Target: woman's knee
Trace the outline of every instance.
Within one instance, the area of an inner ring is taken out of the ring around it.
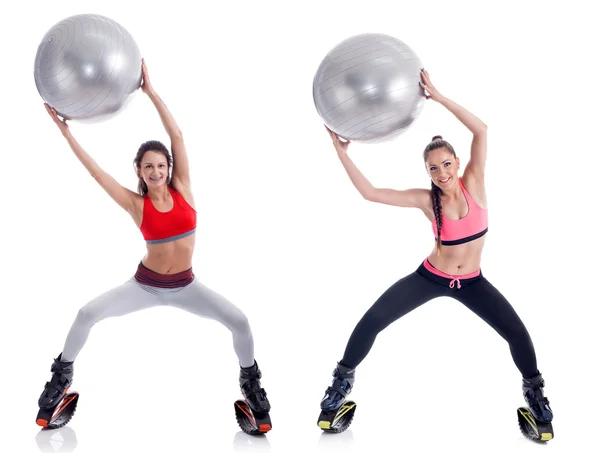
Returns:
[[[233,332],[244,335],[248,335],[251,331],[249,321],[247,317],[244,313],[239,310],[237,310],[228,317],[227,323],[227,327]]]
[[[531,344],[531,338],[525,326],[522,321],[518,320],[511,323],[505,330],[505,334],[504,336],[508,343],[512,345],[517,347]]]
[[[100,314],[97,309],[89,305],[87,305],[81,308],[80,308],[77,314],[75,322],[76,324],[84,326],[91,327],[98,322],[101,318]]]
[[[384,314],[380,312],[374,311],[368,311],[361,319],[354,330],[362,336],[377,336],[378,333],[385,329],[390,322],[388,317]]]

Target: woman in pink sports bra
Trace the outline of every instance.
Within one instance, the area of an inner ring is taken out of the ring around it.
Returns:
[[[438,92],[432,84],[427,71],[422,70],[420,84],[427,93],[426,97],[444,106],[473,133],[470,159],[464,169],[462,177],[458,174],[461,164],[452,146],[440,136],[435,136],[425,149],[423,155],[427,172],[431,180],[431,189],[398,190],[374,187],[360,171],[347,154],[348,144],[327,128],[341,162],[355,187],[366,200],[402,207],[419,208],[432,224],[435,244],[430,254],[414,272],[396,282],[374,303],[357,324],[349,340],[343,357],[334,370],[334,379],[321,402],[322,413],[318,423],[322,429],[335,432],[343,431],[352,419],[347,414],[354,407],[345,400],[354,383],[355,370],[371,349],[378,334],[393,322],[425,303],[440,296],[449,296],[464,304],[493,328],[507,341],[514,361],[523,376],[522,389],[530,411],[522,416],[531,428],[531,433],[524,427],[524,435],[546,441],[552,437],[550,424],[553,415],[542,389],[544,382],[538,369],[534,348],[526,328],[508,301],[481,273],[480,262],[488,226],[487,204],[484,181],[484,172],[487,150],[487,127],[479,118]]]

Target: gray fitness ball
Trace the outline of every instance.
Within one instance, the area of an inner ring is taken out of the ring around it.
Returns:
[[[415,121],[422,109],[426,99],[423,90],[419,85],[422,64],[415,52],[400,40],[383,34],[362,34],[347,39],[339,44],[328,53],[320,64],[313,81],[313,97],[316,108],[324,123],[339,136],[348,140],[365,143],[376,143],[392,140],[402,133]]]
[[[69,17],[55,24],[44,36],[38,48],[35,59],[34,76],[38,92],[46,103],[55,108],[58,114],[67,119],[82,120],[98,120],[114,113],[121,109],[129,98],[140,86],[142,77],[141,70],[141,53],[129,32],[112,19],[95,14],[84,14]]]

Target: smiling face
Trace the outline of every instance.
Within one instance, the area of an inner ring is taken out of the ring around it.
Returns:
[[[158,188],[167,183],[169,172],[169,167],[167,159],[164,153],[151,150],[147,150],[142,157],[140,166],[138,170],[138,176],[141,177],[146,184],[149,190],[153,190]]]
[[[458,183],[458,171],[460,167],[460,160],[456,157],[445,147],[441,147],[427,152],[425,162],[426,168],[429,175],[434,184],[438,186],[441,190],[446,190]]]

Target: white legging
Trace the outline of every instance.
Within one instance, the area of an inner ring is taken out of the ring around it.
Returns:
[[[173,306],[206,318],[214,319],[228,328],[232,332],[234,349],[237,355],[240,366],[249,367],[254,364],[254,347],[252,333],[247,319],[240,309],[223,297],[205,286],[195,279],[189,285],[179,288],[159,288],[140,284],[132,278],[125,283],[102,294],[88,303],[80,309],[66,339],[61,358],[64,361],[74,361],[87,339],[93,325],[105,318],[119,316],[155,306]]]

